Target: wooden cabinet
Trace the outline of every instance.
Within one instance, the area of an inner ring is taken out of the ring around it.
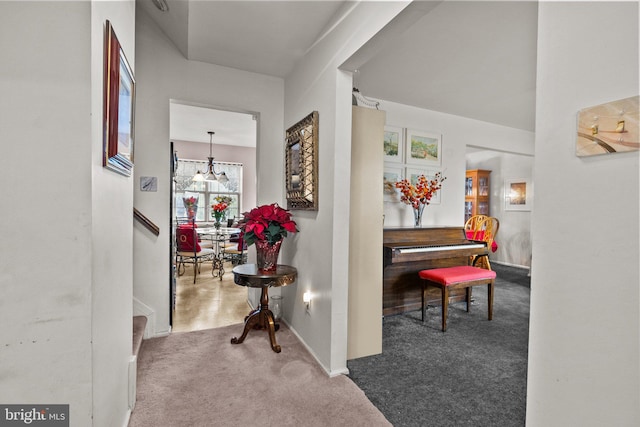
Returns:
[[[472,215],[485,215],[489,216],[489,206],[490,184],[489,176],[491,172],[490,170],[485,170],[475,169],[475,170],[466,170],[465,191],[465,223]]]

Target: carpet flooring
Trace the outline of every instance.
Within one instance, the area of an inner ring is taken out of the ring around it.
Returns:
[[[350,426],[390,426],[389,422],[346,375],[330,378],[292,332],[283,323],[276,335],[283,352],[277,354],[271,350],[267,332],[258,330],[252,330],[242,344],[232,346],[229,339],[242,333],[243,323],[220,328],[172,334],[166,337],[145,340],[138,360],[137,402],[129,422],[129,427],[183,427],[297,426],[322,427],[339,425]]]
[[[487,287],[473,287],[474,300],[470,313],[466,313],[466,306],[463,302],[450,305],[446,333],[441,331],[441,307],[429,307],[424,325],[419,311],[384,317],[383,323],[383,354],[348,361],[349,375],[373,403],[395,427],[442,426],[504,427],[523,426],[525,422],[529,305],[529,279],[525,270],[495,264],[491,265],[497,274],[493,321],[487,321]]]

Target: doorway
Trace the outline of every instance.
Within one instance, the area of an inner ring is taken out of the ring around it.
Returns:
[[[496,237],[497,247],[490,257],[491,261],[511,267],[527,270],[531,267],[531,211],[520,210],[514,211],[507,209],[505,203],[505,183],[513,179],[528,181],[533,183],[533,156],[525,154],[493,150],[481,147],[467,146],[465,159],[467,170],[474,169],[491,170],[489,177],[489,208],[490,216],[496,217],[499,221],[499,229]]]
[[[184,199],[195,196],[197,200],[196,225],[198,231],[209,230],[215,231],[211,205],[216,203],[215,198],[223,196],[233,198],[225,214],[222,226],[227,226],[227,219],[237,220],[243,212],[256,205],[256,152],[258,115],[250,112],[231,111],[180,101],[171,100],[170,105],[170,131],[172,163],[170,202],[170,221],[174,235],[171,240],[170,321],[173,332],[183,332],[220,327],[242,322],[250,309],[247,290],[233,283],[232,263],[228,260],[223,263],[223,270],[214,269],[212,260],[203,261],[198,272],[191,263],[179,269],[176,260],[176,244],[175,233],[177,222],[186,215]],[[209,157],[213,158],[213,168],[216,175],[224,171],[228,181],[218,180],[199,182],[192,180],[196,172],[207,173]],[[219,247],[213,248],[219,254]]]

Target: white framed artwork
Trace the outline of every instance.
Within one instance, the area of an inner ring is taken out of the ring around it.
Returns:
[[[383,147],[384,153],[384,162],[400,163],[404,163],[404,132],[401,127],[385,126],[384,131]]]
[[[530,179],[505,179],[504,189],[505,207],[505,211],[530,211],[532,206],[533,194],[533,188]]]
[[[399,165],[392,165],[385,164],[384,168],[383,177],[383,202],[400,202],[400,191],[395,187],[395,183],[403,179],[403,168]]]
[[[407,129],[406,134],[405,148],[407,165],[413,165],[425,167],[434,166],[440,166],[442,161],[441,135],[437,133],[410,129]]]

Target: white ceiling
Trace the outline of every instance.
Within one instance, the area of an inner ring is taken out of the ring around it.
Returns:
[[[257,136],[257,122],[251,114],[219,110],[200,106],[189,105],[172,102],[170,106],[170,137],[172,141],[180,141],[210,143],[209,130],[216,133],[210,138],[214,144],[219,144],[249,147],[255,147]]]
[[[355,83],[361,92],[368,96],[530,131],[534,131],[537,33],[537,3],[519,1],[475,2],[445,1],[422,16],[415,24],[386,44],[374,57],[359,67]]]
[[[354,83],[363,95],[531,131],[534,129],[537,20],[537,1],[438,1],[420,0],[411,4],[367,45],[343,65],[346,70],[358,70]],[[161,13],[150,0],[138,0],[139,5],[145,9],[187,58],[279,77],[286,77],[298,60],[342,18],[348,14],[355,3],[346,1],[269,1],[166,0],[170,11]],[[189,127],[208,141],[207,129],[188,123]],[[225,137],[223,130],[211,129],[217,132],[213,142],[222,143]],[[172,118],[172,139],[185,139],[173,135],[174,124],[180,130],[180,120]],[[189,133],[186,129],[180,132],[184,137]]]

